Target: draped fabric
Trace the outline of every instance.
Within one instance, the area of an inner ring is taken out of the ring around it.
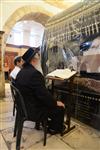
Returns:
[[[45,40],[45,35],[44,33],[43,40],[41,48],[41,64],[44,76],[48,73],[48,63],[47,65],[48,57],[47,44],[46,38]]]
[[[80,68],[81,71],[85,71],[91,73],[100,73],[100,35],[99,35],[91,41],[91,44],[89,48],[88,46],[88,50],[87,48],[83,53],[83,56],[81,57]],[[85,42],[85,45],[89,46],[88,45],[89,41],[89,37],[87,42]]]
[[[85,68],[86,68],[86,71],[91,72],[100,72],[99,56],[100,47],[95,44],[100,42],[95,42],[100,35],[100,5],[99,1],[94,1],[92,0],[88,1],[86,0],[81,3],[74,6],[69,10],[64,11],[64,12],[54,16],[55,17],[50,18],[47,23],[42,46],[42,66],[44,74],[45,75],[49,72],[50,72],[58,68],[67,67],[71,67],[74,69],[79,71]],[[88,48],[85,52],[83,48],[82,50],[80,47],[83,43],[86,43],[89,42],[95,43],[94,49],[93,51],[93,47]],[[92,64],[91,62],[92,59]]]

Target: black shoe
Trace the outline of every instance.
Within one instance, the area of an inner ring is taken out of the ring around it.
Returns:
[[[53,129],[49,128],[47,129],[47,133],[48,133],[52,135],[54,135],[60,133],[60,131],[57,131]]]

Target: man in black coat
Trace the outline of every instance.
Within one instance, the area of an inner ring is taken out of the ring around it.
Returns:
[[[48,115],[48,116],[51,120],[49,123],[49,129],[57,132],[61,132],[63,130],[64,114],[64,108],[65,108],[64,104],[60,101],[56,101],[48,90],[46,89],[45,85],[45,81],[43,75],[36,69],[37,63],[38,65],[39,57],[37,52],[35,49],[29,48],[23,56],[24,57],[22,57],[25,62],[22,69],[21,70],[17,76],[16,81],[16,86],[20,91],[24,99],[25,104],[29,117],[33,118],[38,122],[39,122],[45,117]]]

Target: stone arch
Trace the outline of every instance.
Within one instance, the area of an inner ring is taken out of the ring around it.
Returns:
[[[51,14],[50,12],[39,6],[23,6],[25,7],[18,8],[8,19],[3,27],[3,31],[5,31],[5,34],[8,35],[10,31],[14,25],[14,24],[20,20],[21,20],[21,17],[22,19],[25,15],[33,13],[36,14],[34,13],[40,14],[45,17],[47,16],[50,17],[54,14]],[[37,18],[37,22],[41,23],[42,25],[42,20],[38,20]]]
[[[45,21],[46,21],[46,16],[47,18],[52,16],[53,14],[43,8],[44,7],[38,6],[32,6],[28,5],[30,6],[25,6],[17,9],[8,19],[4,25],[3,27],[3,31],[5,32],[1,33],[3,32],[0,32],[0,46],[1,44],[0,50],[1,54],[0,59],[1,60],[0,63],[1,68],[0,69],[0,97],[4,97],[5,95],[5,87],[4,72],[4,60],[5,52],[6,42],[8,35],[10,32],[13,26],[26,15],[29,14],[34,13],[34,16],[36,13],[37,17],[39,14],[41,17],[45,17]],[[34,18],[36,21],[42,24],[43,24],[42,20],[37,18]],[[46,22],[44,22],[45,25]],[[2,33],[6,33],[4,34]]]
[[[22,21],[27,20],[28,21],[33,20],[37,22],[42,24],[44,27],[47,21],[50,17],[47,15],[43,13],[37,12],[33,12],[35,13],[32,12],[30,13],[29,13],[22,17],[19,21]]]

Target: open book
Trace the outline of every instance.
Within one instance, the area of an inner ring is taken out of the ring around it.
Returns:
[[[67,68],[65,69],[57,69],[54,71],[48,74],[47,77],[56,77],[64,79],[68,79],[77,73],[75,72],[77,71],[71,71],[71,70]]]

